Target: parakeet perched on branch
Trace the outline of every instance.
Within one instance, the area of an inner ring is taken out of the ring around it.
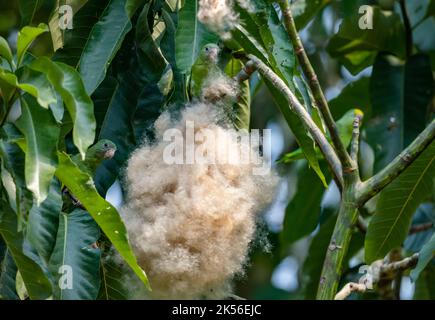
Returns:
[[[201,49],[197,58],[191,69],[191,74],[189,86],[189,94],[191,98],[199,98],[201,94],[201,90],[205,80],[209,75],[214,73],[218,74],[221,72],[218,66],[219,57],[220,49],[216,44],[210,43],[207,44]]]
[[[71,159],[79,168],[82,171],[88,174],[93,178],[94,178],[96,170],[100,163],[104,160],[113,158],[114,155],[117,149],[115,144],[111,141],[106,139],[102,139],[95,144],[87,150],[84,161],[82,160],[80,154],[74,155]],[[65,186],[62,189],[62,196],[64,204],[62,211],[65,212],[71,212],[74,208],[78,207],[82,207],[80,201],[73,196]]]
[[[84,172],[88,173],[92,177],[94,177],[96,169],[101,162],[106,159],[110,159],[114,156],[117,149],[115,144],[111,141],[106,139],[102,139],[95,144],[87,150],[84,161],[81,159],[80,154],[75,155],[71,158],[74,163]]]

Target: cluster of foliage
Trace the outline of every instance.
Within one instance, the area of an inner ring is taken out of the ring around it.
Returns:
[[[254,10],[234,5],[241,22],[231,32],[231,40],[222,41],[197,20],[198,0],[67,0],[74,10],[73,29],[59,29],[60,9],[64,1],[21,1],[20,2],[21,27],[15,44],[0,37],[0,156],[1,164],[0,201],[0,297],[6,299],[28,298],[35,299],[122,299],[121,273],[105,259],[112,244],[146,287],[147,278],[136,262],[128,241],[127,233],[116,209],[104,199],[108,189],[118,179],[122,179],[122,168],[132,152],[146,136],[152,139],[152,123],[167,108],[177,108],[189,101],[188,84],[191,67],[204,43],[219,43],[222,48],[221,67],[230,76],[236,75],[247,61],[246,55],[253,54],[279,76],[303,104],[319,128],[325,133],[325,125],[298,64],[294,50],[283,23],[279,6],[268,0],[251,0]],[[371,66],[371,76],[360,77],[348,85],[329,104],[334,118],[344,123],[340,136],[347,147],[353,131],[346,121],[349,110],[360,109],[364,114],[359,160],[362,179],[366,179],[383,168],[420,133],[433,118],[433,79],[435,43],[421,40],[434,24],[435,1],[408,1],[410,18],[403,19],[397,4],[384,10],[373,3],[375,30],[360,30],[358,8],[365,1],[300,0],[291,5],[298,29],[302,30],[314,18],[313,26],[319,22],[318,15],[327,7],[337,7],[345,14],[338,31],[328,39],[327,52],[354,76]],[[434,245],[433,227],[417,234],[407,235],[411,224],[434,223],[434,143],[403,174],[360,210],[361,215],[369,221],[365,235],[355,229],[345,263],[342,283],[359,278],[358,266],[350,268],[347,262],[364,251],[366,264],[385,257],[391,251],[403,245],[406,252],[422,252],[427,258],[421,259],[414,277],[418,282],[420,298],[434,297],[435,263],[430,262]],[[339,202],[320,207],[331,176],[311,134],[291,109],[285,96],[272,82],[262,77],[252,77],[250,83],[244,82],[243,96],[234,112],[245,128],[254,115],[250,115],[250,103],[263,85],[268,89],[301,149],[283,156],[282,163],[296,163],[298,181],[295,194],[287,206],[283,229],[276,240],[275,258],[287,254],[290,245],[318,230],[311,242],[303,268],[303,289],[297,297],[314,298],[323,264],[336,220]],[[103,163],[93,177],[80,170],[69,157],[74,153],[84,155],[88,147],[100,139],[111,139],[119,149],[114,158]],[[62,214],[61,185],[67,186],[86,209]],[[29,53],[29,47],[37,48],[37,40],[49,34],[54,49],[44,55]],[[60,288],[65,264],[73,269],[73,288]],[[52,12],[49,17],[37,12]],[[0,29],[5,35],[9,30]]]

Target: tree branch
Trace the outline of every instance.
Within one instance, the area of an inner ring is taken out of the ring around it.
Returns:
[[[417,264],[419,256],[420,254],[416,253],[409,257],[403,259],[399,261],[383,264],[382,260],[378,260],[372,263],[370,267],[370,271],[366,275],[370,278],[366,278],[360,283],[351,282],[346,284],[335,296],[334,300],[343,300],[347,298],[352,292],[356,292],[363,293],[367,290],[372,288],[372,285],[381,281],[386,277],[391,278],[391,273],[393,275],[411,268],[414,268]]]
[[[409,229],[409,234],[413,234],[425,231],[430,229],[435,225],[431,222],[426,222],[428,223],[423,223],[411,226],[410,231]]]
[[[356,116],[353,123],[353,127],[351,143],[351,149],[350,156],[352,160],[356,163],[357,163],[358,159],[359,145],[360,125],[360,117]]]
[[[335,295],[334,300],[344,300],[354,292],[363,293],[367,290],[367,286],[366,285],[361,283],[349,282]]]
[[[415,159],[431,144],[435,137],[435,120],[432,121],[408,147],[404,150],[386,167],[371,178],[361,183],[359,188],[357,190],[356,198],[358,206],[362,206],[367,201],[378,193],[402,173],[408,166],[412,164]]]
[[[316,74],[309,60],[297,31],[296,26],[291,11],[288,0],[278,0],[281,9],[286,29],[292,43],[300,65],[311,90],[313,94],[316,103],[321,113],[329,132],[333,144],[344,170],[354,170],[354,165],[339,136],[337,127],[330,111],[328,104],[321,88]]]
[[[393,272],[403,271],[412,268],[414,268],[417,264],[419,256],[419,253],[416,253],[411,256],[403,259],[399,261],[389,263],[381,266],[380,271],[380,276],[382,279],[382,273],[387,274]]]
[[[248,61],[240,71],[233,79],[239,83],[242,83],[250,78],[252,74],[257,70],[251,61]]]
[[[280,91],[284,94],[290,105],[290,108],[294,111],[311,134],[322,152],[332,171],[334,176],[340,185],[343,186],[343,180],[341,166],[340,162],[334,150],[327,140],[325,136],[311,118],[309,114],[296,97],[287,86],[282,79],[273,72],[270,68],[254,55],[247,55],[251,63],[248,65],[258,70],[263,77],[267,79]]]

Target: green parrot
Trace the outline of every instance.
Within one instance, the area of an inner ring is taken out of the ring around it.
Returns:
[[[192,66],[191,70],[191,74],[189,86],[189,94],[190,98],[199,98],[201,94],[201,90],[205,80],[210,74],[217,73],[217,74],[221,72],[218,66],[220,49],[217,44],[209,43],[204,46],[201,50],[195,62]]]
[[[353,124],[355,117],[363,118],[363,112],[359,109],[351,109],[344,114],[336,123],[337,129],[341,140],[346,148],[349,146],[351,140],[353,128]],[[280,163],[290,163],[297,160],[304,159],[305,156],[300,148],[292,152],[286,154],[281,157],[278,161]],[[323,157],[317,146],[316,148],[316,154],[319,159]],[[328,142],[330,139],[328,136]]]
[[[85,159],[83,161],[79,153],[73,156],[72,156],[71,160],[79,167],[81,171],[85,172],[92,177],[94,177],[96,169],[103,160],[110,159],[114,156],[117,149],[115,144],[112,141],[105,139],[100,140],[87,150],[85,155]]]
[[[113,158],[117,149],[115,144],[111,141],[106,139],[102,139],[88,149],[85,155],[85,159],[83,161],[80,154],[73,155],[71,159],[78,167],[82,171],[94,178],[96,170],[100,163],[104,160]],[[79,200],[74,197],[64,185],[62,188],[62,196],[64,204],[63,208],[63,212],[70,212],[76,208],[82,206]]]

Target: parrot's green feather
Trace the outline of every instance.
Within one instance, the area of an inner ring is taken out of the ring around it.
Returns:
[[[93,178],[96,170],[98,166],[103,160],[112,158],[116,150],[116,145],[109,140],[104,139],[99,141],[93,146],[88,149],[85,156],[85,160],[82,160],[79,154],[73,156],[72,161],[84,172],[88,173]]]
[[[191,98],[200,98],[201,92],[204,82],[210,75],[214,73],[219,74],[220,70],[218,66],[219,47],[214,44],[206,44],[201,50],[194,64],[192,65],[191,72],[189,88],[189,93]]]
[[[72,156],[71,160],[77,165],[80,170],[86,173],[91,177],[94,178],[96,170],[98,166],[103,160],[112,158],[116,150],[116,146],[113,142],[109,140],[104,139],[98,141],[95,145],[89,148],[86,153],[84,161],[79,154]],[[68,213],[76,208],[81,206],[80,202],[73,196],[65,186],[62,186],[62,192],[63,206],[62,211]]]

